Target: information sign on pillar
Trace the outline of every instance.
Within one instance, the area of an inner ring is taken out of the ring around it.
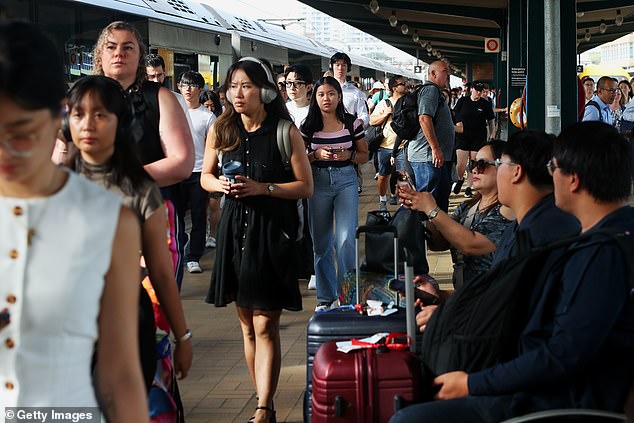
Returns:
[[[499,53],[500,51],[500,38],[485,38],[484,41],[485,45],[484,47],[485,53]]]

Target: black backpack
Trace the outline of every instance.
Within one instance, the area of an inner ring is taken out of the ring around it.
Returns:
[[[440,304],[432,316],[424,332],[421,354],[423,362],[430,376],[458,370],[469,373],[481,370],[516,357],[518,353],[519,337],[528,320],[530,312],[538,300],[546,278],[541,276],[554,272],[563,272],[563,262],[576,247],[569,248],[576,242],[593,240],[577,248],[582,248],[599,243],[616,240],[625,257],[630,284],[634,287],[631,258],[634,253],[634,237],[627,232],[605,229],[552,243],[506,259],[485,273],[459,289],[446,301]],[[524,245],[523,251],[527,251],[526,242],[519,242]]]
[[[398,99],[394,106],[393,110],[391,127],[401,140],[410,140],[414,138],[421,129],[419,122],[418,111],[418,98],[420,90],[422,87],[433,86],[438,90],[439,102],[436,113],[433,117],[434,124],[438,110],[444,101],[442,94],[437,86],[432,83],[427,83],[413,93],[409,93]]]

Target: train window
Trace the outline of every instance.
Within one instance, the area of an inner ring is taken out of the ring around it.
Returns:
[[[4,1],[0,7],[0,14],[7,18],[12,19],[19,19],[32,20],[31,14],[32,14],[32,0],[8,0]]]
[[[69,3],[43,1],[37,3],[37,21],[40,27],[47,33],[52,36],[58,46],[64,46],[63,56],[67,75],[80,75],[80,57],[81,53],[78,48],[75,38],[76,26],[76,12],[77,8],[75,4]]]

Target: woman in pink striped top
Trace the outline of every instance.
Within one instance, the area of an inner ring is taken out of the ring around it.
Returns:
[[[332,77],[322,77],[315,85],[311,99],[308,115],[301,129],[308,151],[308,156],[312,166],[314,185],[314,195],[308,200],[310,226],[313,242],[318,305],[316,311],[332,309],[339,294],[339,288],[345,272],[354,268],[354,244],[355,230],[358,223],[358,186],[356,173],[353,164],[362,164],[368,161],[368,148],[364,136],[364,130],[362,121],[345,112],[341,87],[338,81]],[[334,264],[335,249],[337,260],[336,269]]]

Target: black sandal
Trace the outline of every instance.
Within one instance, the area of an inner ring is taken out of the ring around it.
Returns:
[[[277,423],[276,420],[276,414],[275,410],[271,407],[263,406],[258,406],[256,407],[256,411],[259,410],[264,410],[271,413],[269,420],[268,418],[268,423]]]

